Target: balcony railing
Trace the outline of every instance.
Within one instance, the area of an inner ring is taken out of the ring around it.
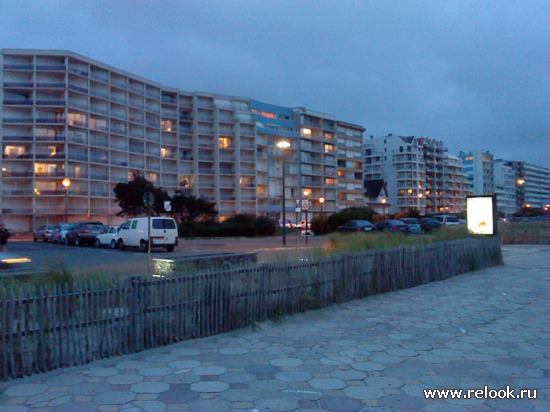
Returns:
[[[18,105],[29,106],[33,105],[33,100],[31,99],[4,99],[3,102],[4,105]]]
[[[39,71],[65,71],[67,67],[63,64],[51,64],[47,65],[43,64],[40,64],[36,66],[36,70]]]
[[[64,82],[37,82],[36,84],[36,88],[51,89],[62,89],[66,88],[66,83]]]

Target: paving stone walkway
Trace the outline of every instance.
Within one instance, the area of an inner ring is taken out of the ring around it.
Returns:
[[[403,410],[450,411],[520,410],[550,411],[550,246],[503,246],[505,265],[402,291],[367,298],[315,311],[257,324],[251,327],[212,337],[182,343],[0,384],[0,411],[228,411],[232,410],[269,411],[317,410],[332,411]],[[432,388],[481,389],[487,384],[489,390],[514,389],[537,389],[537,399],[425,399],[423,390]]]

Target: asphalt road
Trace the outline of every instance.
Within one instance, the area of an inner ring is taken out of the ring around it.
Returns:
[[[44,269],[65,267],[74,273],[88,273],[97,274],[101,273],[142,275],[147,273],[147,254],[137,250],[128,250],[122,251],[105,248],[67,246],[48,242],[36,242],[26,239],[15,239],[8,244],[8,252],[32,258],[32,267]],[[258,259],[264,261],[276,259],[305,257],[311,255],[315,249],[323,248],[326,244],[328,238],[324,237],[308,238],[308,245],[305,244],[305,238],[288,237],[286,247],[282,246],[281,237],[250,238],[181,239],[174,252],[168,252],[161,248],[153,250],[151,254],[153,258],[166,258],[228,252],[258,252]]]

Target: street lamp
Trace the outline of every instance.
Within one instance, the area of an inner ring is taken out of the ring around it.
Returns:
[[[68,222],[68,189],[71,184],[71,180],[68,178],[64,178],[61,182],[65,189],[65,221]]]
[[[382,198],[383,212],[383,219],[386,220],[386,206],[387,200],[386,198]]]
[[[323,205],[324,207],[325,198],[323,197],[322,196],[319,200],[321,211],[321,218],[323,218]]]
[[[282,218],[283,222],[282,229],[282,242],[283,246],[286,246],[286,204],[285,181],[285,150],[290,147],[290,143],[284,140],[277,142],[277,146],[282,152],[282,190],[283,194],[282,203]]]
[[[311,193],[310,189],[307,188],[303,190],[303,194],[306,199],[306,203],[307,207],[305,209],[305,231],[306,247],[308,244],[308,239],[309,235],[308,230],[308,217],[309,201],[308,197]]]

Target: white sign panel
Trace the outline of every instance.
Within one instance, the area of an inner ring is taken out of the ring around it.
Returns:
[[[489,196],[484,197],[467,197],[467,224],[469,232],[473,234],[484,235],[493,235],[495,230],[493,224],[494,220],[493,211],[493,197]]]
[[[309,210],[310,207],[309,203],[309,199],[302,199],[302,210]]]

